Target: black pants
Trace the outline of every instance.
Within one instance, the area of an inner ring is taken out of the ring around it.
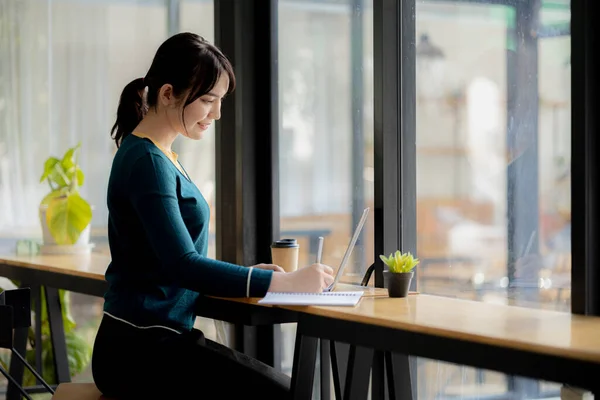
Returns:
[[[202,332],[198,330],[180,334],[161,328],[140,329],[104,315],[94,345],[92,361],[92,370],[95,384],[105,396],[118,399],[262,399],[289,399],[290,378],[261,362],[205,338]]]

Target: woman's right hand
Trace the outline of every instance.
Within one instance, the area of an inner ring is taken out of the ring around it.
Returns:
[[[272,278],[268,291],[273,292],[300,292],[319,293],[330,285],[334,281],[333,270],[330,266],[323,264],[312,264],[312,265],[302,268],[290,273],[274,272]]]

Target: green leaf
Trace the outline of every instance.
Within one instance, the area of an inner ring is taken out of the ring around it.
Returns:
[[[415,259],[410,252],[406,253],[401,253],[399,249],[393,253],[391,253],[389,257],[385,257],[384,255],[380,255],[381,260],[385,262],[389,267],[389,271],[393,273],[398,273],[409,272],[413,269],[418,265],[420,261],[416,258]]]
[[[41,205],[47,205],[54,199],[61,196],[66,196],[68,193],[68,187],[63,187],[52,191],[42,199]]]
[[[69,333],[76,327],[76,323],[71,313],[70,308],[71,310],[70,303],[70,294],[68,291],[60,289],[59,291],[59,296],[61,305],[63,324],[65,333]]]
[[[61,161],[62,168],[66,171],[70,171],[75,165],[74,154],[78,146],[72,148],[67,150]]]
[[[54,157],[49,157],[46,161],[44,165],[44,171],[40,179],[40,183],[47,179],[50,175],[55,169],[56,164],[60,162],[61,161]]]
[[[73,147],[68,149],[65,153],[61,161],[62,164],[66,171],[74,167],[76,163],[75,164],[75,159],[74,157],[77,150],[82,146],[79,142],[77,145]]]
[[[390,266],[390,262],[388,258],[383,255],[381,255],[379,256],[382,261],[387,265]]]
[[[78,374],[84,370],[91,360],[92,352],[92,348],[82,336],[76,334],[76,332],[71,332],[66,335],[66,339],[68,351],[68,355],[70,370],[72,375]]]
[[[48,177],[51,182],[53,182],[60,187],[68,186],[70,180],[68,176],[61,163],[56,162]]]
[[[76,146],[67,150],[61,161],[61,165],[66,175],[71,182],[76,175],[78,185],[81,186],[84,180],[84,176],[83,172],[79,167],[75,159],[76,151],[80,148],[80,144],[77,144]]]
[[[76,172],[78,185],[81,186],[83,185],[85,177],[83,171],[78,167],[77,166]]]
[[[67,245],[74,244],[78,239],[81,233],[88,225],[92,218],[92,209],[88,202],[83,199],[78,193],[71,193],[66,196],[55,198],[48,204],[46,215],[48,226],[51,233],[58,245]]]

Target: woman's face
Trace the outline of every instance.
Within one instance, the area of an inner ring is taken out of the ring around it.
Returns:
[[[183,122],[182,119],[182,108],[184,99],[174,97],[173,92],[173,87],[169,84],[165,84],[161,89],[159,94],[160,104],[159,108],[163,108],[170,129],[192,139],[197,140],[201,139],[204,133],[214,121],[220,119],[220,115],[221,103],[229,88],[229,78],[227,74],[221,74],[211,91],[200,97],[185,107],[183,111]]]
[[[210,92],[197,99],[184,108],[184,117],[185,129],[180,130],[181,134],[192,139],[197,140],[202,139],[204,133],[214,121],[220,119],[221,115],[220,111],[222,99],[227,93],[229,85],[229,79],[227,74],[221,74],[217,82]]]

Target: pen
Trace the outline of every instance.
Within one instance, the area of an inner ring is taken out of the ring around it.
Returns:
[[[323,237],[319,237],[318,240],[319,240],[317,253],[316,262],[318,264],[322,263],[321,262],[322,255],[322,251],[324,239]]]

